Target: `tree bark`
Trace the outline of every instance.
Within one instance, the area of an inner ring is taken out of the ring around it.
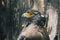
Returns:
[[[57,0],[49,0],[51,1],[47,2],[47,8],[46,6],[47,10],[46,8],[46,14],[50,17],[48,19],[48,23],[47,30],[49,34],[50,40],[54,40],[54,38],[55,38],[57,34],[58,22],[58,6],[56,1],[59,1]],[[58,40],[58,39],[57,38],[57,40]]]

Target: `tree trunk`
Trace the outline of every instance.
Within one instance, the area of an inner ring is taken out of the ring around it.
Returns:
[[[32,9],[33,9],[37,10],[41,12],[41,14],[44,14],[44,0],[34,0],[34,3]]]
[[[58,23],[58,3],[57,5],[58,0],[49,0],[51,1],[47,2],[47,8],[46,6],[47,10],[46,8],[46,14],[50,17],[48,19],[48,23],[47,30],[49,34],[50,40],[54,40],[55,36],[56,38],[57,33]],[[59,39],[57,39],[57,40],[58,40]],[[56,40],[56,39],[55,39],[55,40]]]

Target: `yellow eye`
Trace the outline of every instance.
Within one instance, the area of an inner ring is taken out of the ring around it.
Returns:
[[[34,16],[34,14],[32,13],[25,13],[25,17],[28,18],[30,18]]]

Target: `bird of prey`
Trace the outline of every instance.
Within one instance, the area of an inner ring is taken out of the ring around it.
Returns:
[[[25,23],[25,27],[26,25],[27,26],[32,23],[36,24],[41,27],[43,27],[45,25],[46,19],[43,14],[42,16],[41,13],[39,11],[30,9],[31,10],[28,10],[24,13],[22,15],[22,19],[23,23],[22,21],[23,24]],[[24,26],[24,25],[21,25],[23,26]]]
[[[44,26],[46,22],[46,17],[43,16],[45,15],[41,15],[41,13],[39,11],[31,9],[28,10],[24,13],[23,13],[21,17],[22,17],[22,26],[23,28],[17,39],[18,40],[49,40],[49,37],[47,31],[45,26],[44,28]]]

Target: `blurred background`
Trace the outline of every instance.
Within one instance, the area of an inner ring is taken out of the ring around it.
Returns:
[[[25,12],[27,10],[33,8],[34,1],[36,5],[34,6],[38,6],[37,10],[39,10],[44,16],[44,11],[45,13],[47,9],[47,5],[50,6],[47,4],[51,3],[52,6],[56,9],[58,13],[57,12],[58,16],[58,21],[57,19],[58,23],[57,25],[58,25],[58,31],[57,32],[58,36],[58,40],[60,40],[59,37],[60,39],[60,32],[59,34],[60,30],[59,29],[60,29],[59,25],[60,27],[60,20],[59,22],[60,18],[60,0],[41,0],[43,1],[37,0],[0,0],[0,40],[16,40],[22,28],[21,25],[21,20],[22,22],[21,18],[21,14]]]

